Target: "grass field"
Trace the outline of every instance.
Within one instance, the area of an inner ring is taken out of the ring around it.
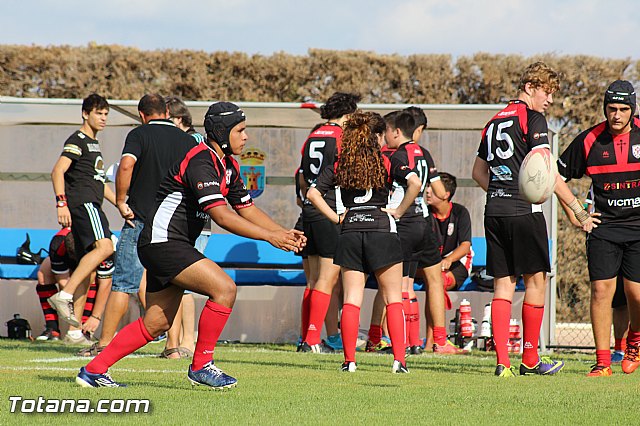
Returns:
[[[616,365],[612,378],[585,378],[593,357],[581,355],[561,355],[568,365],[555,377],[520,377],[504,381],[493,376],[494,362],[492,354],[482,353],[460,356],[421,355],[408,358],[409,375],[391,375],[392,356],[358,353],[358,372],[351,374],[339,372],[342,355],[296,354],[293,345],[219,345],[216,351],[216,364],[239,380],[236,388],[225,392],[192,387],[185,377],[189,360],[168,360],[155,357],[162,349],[162,343],[149,344],[134,356],[123,359],[110,371],[115,380],[128,384],[128,388],[108,389],[79,388],[73,381],[77,372],[88,360],[72,357],[78,348],[57,343],[31,343],[2,339],[0,345],[0,424],[85,424],[96,421],[100,424],[426,424],[637,424],[639,414],[633,408],[640,392],[640,372],[625,376]],[[9,396],[20,396],[24,399],[46,398],[90,399],[94,405],[99,399],[150,399],[151,413],[91,414],[36,414],[10,413]]]

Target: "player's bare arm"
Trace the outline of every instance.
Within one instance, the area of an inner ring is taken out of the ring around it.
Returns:
[[[396,220],[399,220],[409,207],[414,203],[416,198],[420,193],[420,191],[422,184],[419,177],[413,173],[407,180],[407,190],[406,190],[403,198],[398,206],[394,209],[383,208],[381,210],[392,215]],[[441,188],[444,190],[444,187]]]
[[[126,155],[121,157],[118,169],[116,175],[116,205],[122,217],[127,220],[135,219],[135,216],[133,212],[125,201],[129,190],[134,166],[136,161],[133,157]]]
[[[346,213],[340,215],[337,213],[327,204],[319,190],[312,186],[307,192],[307,198],[314,206],[320,212],[331,221],[336,224],[341,223]]]
[[[249,221],[232,211],[225,204],[209,208],[206,212],[217,225],[235,234],[248,238],[267,241],[275,247],[287,251],[297,251],[301,248],[295,234],[281,229],[277,230],[271,230],[264,228]]]
[[[65,196],[65,179],[64,177],[66,172],[72,164],[72,159],[61,155],[58,159],[51,173],[51,177],[53,185],[54,193],[56,197],[61,196]],[[65,199],[64,203],[58,203],[57,210],[58,223],[64,227],[71,227],[71,215]]]
[[[477,157],[476,156],[472,171],[472,177],[485,192],[488,190],[489,180],[489,164],[481,158]]]

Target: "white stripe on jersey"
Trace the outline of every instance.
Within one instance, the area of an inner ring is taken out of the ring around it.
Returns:
[[[391,215],[392,214],[387,213],[389,219],[390,227],[390,232],[393,233],[397,233],[397,226],[395,218]]]
[[[211,194],[213,195],[208,195],[200,198],[199,200],[198,198],[198,203],[200,204],[206,201],[217,199],[224,199],[224,196],[220,194]]]
[[[245,202],[249,201],[251,197],[250,194],[245,195],[247,196],[242,197],[240,201],[244,203]]]
[[[98,211],[92,203],[83,203],[84,206],[90,220],[91,226],[94,236],[95,241],[105,238],[104,230],[102,225]]]
[[[336,209],[337,214],[341,215],[342,214],[346,211],[346,209],[343,203],[341,195],[341,188],[337,186],[335,188]]]
[[[532,209],[532,213],[542,212],[542,205],[540,204],[533,204],[531,205]]]
[[[180,206],[182,199],[182,194],[179,192],[173,192],[165,197],[165,198],[160,205],[153,219],[151,243],[159,243],[168,241],[168,228],[170,221],[176,210]]]
[[[133,154],[129,153],[124,153],[126,154],[123,154],[121,158],[126,157],[127,157],[127,156],[132,158],[136,161],[137,161],[137,157]]]

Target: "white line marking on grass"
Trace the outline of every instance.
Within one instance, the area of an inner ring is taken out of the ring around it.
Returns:
[[[86,357],[72,356],[70,357],[63,357],[43,359],[34,359],[28,360],[28,362],[37,363],[54,363],[59,362],[78,361],[89,360],[95,357]],[[127,359],[136,358],[141,358],[158,357],[158,355],[152,354],[139,354],[137,355],[129,355],[126,357]]]
[[[0,371],[43,371],[70,371],[77,372],[79,368],[75,368],[45,367],[25,367],[18,366],[16,367],[0,367]],[[186,373],[186,370],[168,370],[146,369],[113,368],[112,371],[134,373]]]

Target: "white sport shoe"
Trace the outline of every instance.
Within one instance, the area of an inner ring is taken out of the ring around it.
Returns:
[[[398,360],[394,360],[392,368],[392,373],[409,373],[409,371],[406,366],[399,361]]]
[[[357,366],[355,362],[344,362],[341,367],[341,371],[343,372],[347,372],[352,373],[356,372],[357,368]]]
[[[75,316],[74,308],[73,304],[73,300],[65,300],[60,297],[60,293],[57,293],[47,299],[50,305],[57,311],[59,318],[63,320],[69,324],[76,327],[80,327],[80,323]]]

